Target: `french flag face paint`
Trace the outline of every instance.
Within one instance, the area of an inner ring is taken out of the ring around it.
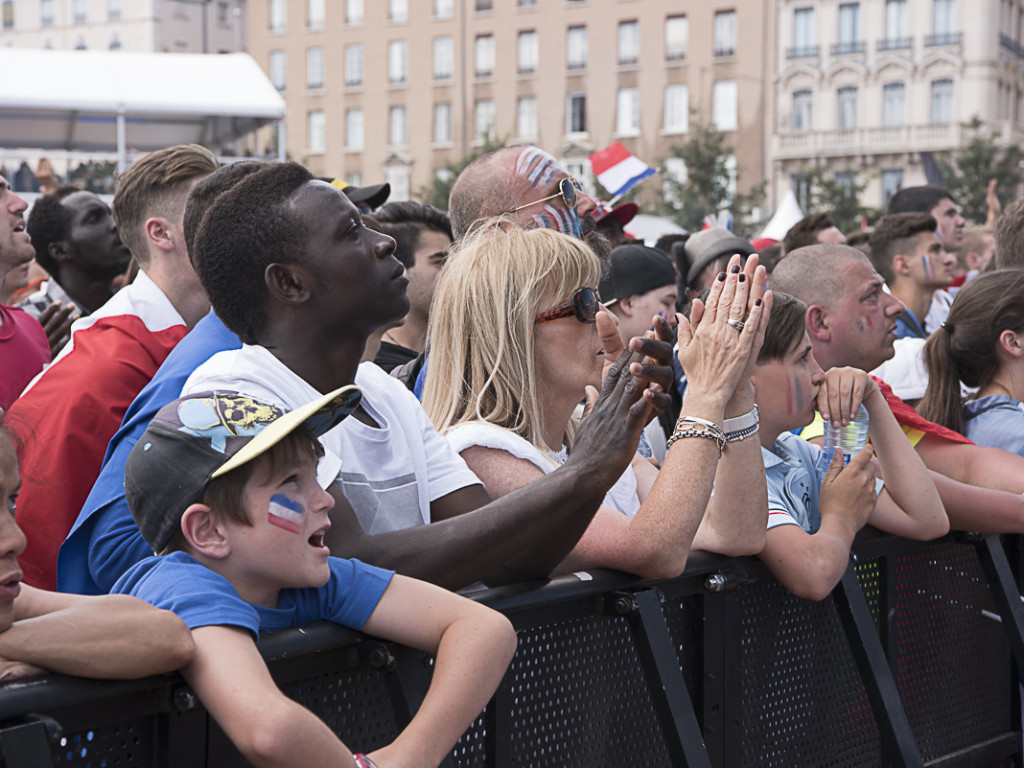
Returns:
[[[268,513],[268,523],[294,534],[301,534],[303,526],[304,507],[299,503],[282,494],[276,494],[271,497]]]
[[[538,148],[533,147],[522,151],[517,159],[515,172],[517,176],[526,178],[532,187],[547,186],[557,174],[564,171],[554,157]]]
[[[557,230],[578,239],[582,239],[582,225],[576,211],[572,209],[545,204],[543,212],[530,216],[539,227]]]

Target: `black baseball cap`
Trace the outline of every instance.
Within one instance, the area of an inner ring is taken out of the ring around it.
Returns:
[[[357,207],[362,204],[373,210],[377,209],[387,201],[391,191],[390,184],[386,182],[381,184],[362,187],[356,187],[341,179],[336,178],[330,183],[343,191],[346,195]]]
[[[676,273],[670,257],[659,249],[633,243],[627,243],[614,248],[609,256],[610,267],[607,274],[600,284],[599,292],[605,305],[610,305],[627,296],[643,294],[664,286],[676,285]]]
[[[358,406],[363,394],[356,386],[345,386],[290,412],[242,393],[230,391],[203,392],[178,399],[161,408],[129,455],[125,469],[125,494],[130,511],[145,541],[157,552],[163,549],[178,526],[185,510],[200,497],[209,482],[258,457],[301,425],[305,425],[318,437],[336,426]]]

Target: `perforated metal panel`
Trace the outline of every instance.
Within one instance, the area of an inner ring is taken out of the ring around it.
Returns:
[[[877,766],[882,764],[877,725],[831,598],[819,603],[796,598],[777,582],[764,580],[735,593],[743,627],[740,665],[742,685],[735,695],[741,699],[739,710],[742,721],[742,766],[790,768],[797,766]]]
[[[669,768],[670,763],[627,622],[622,618],[590,617],[519,632],[519,647],[510,669],[510,707],[497,727],[509,729],[510,747],[506,755],[500,751],[506,740],[499,740],[498,765],[561,768],[568,766],[620,768],[624,765]]]
[[[1001,624],[982,613],[996,611],[973,545],[951,544],[893,559],[897,609],[893,613],[892,632],[897,655],[891,662],[901,697],[923,758],[928,761],[1013,729],[1011,702],[1016,690],[1010,664],[1008,647]]]
[[[53,751],[53,765],[73,768],[151,768],[156,764],[155,759],[152,717],[67,735],[59,740]]]

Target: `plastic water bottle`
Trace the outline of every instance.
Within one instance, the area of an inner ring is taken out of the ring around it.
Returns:
[[[824,450],[830,461],[837,448],[844,454],[844,465],[866,445],[869,426],[869,416],[864,406],[861,405],[854,419],[845,426],[833,427],[830,421],[825,422],[824,431]]]

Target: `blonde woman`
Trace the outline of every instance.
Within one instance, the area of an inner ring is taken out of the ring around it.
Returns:
[[[597,258],[583,242],[551,230],[485,228],[459,242],[438,281],[430,323],[431,361],[422,401],[429,416],[495,498],[551,472],[572,450],[577,405],[600,383],[604,358],[599,325],[614,335],[614,321],[595,296],[602,269]],[[687,396],[661,472],[639,456],[611,492],[558,572],[605,566],[652,578],[671,578],[682,572],[691,546],[731,555],[758,553],[764,544],[767,509],[765,477],[756,433],[757,419],[750,377],[771,305],[764,271],[753,256],[742,270],[737,255],[715,282],[705,305],[696,300],[690,321],[679,318],[679,357],[688,378]]]

